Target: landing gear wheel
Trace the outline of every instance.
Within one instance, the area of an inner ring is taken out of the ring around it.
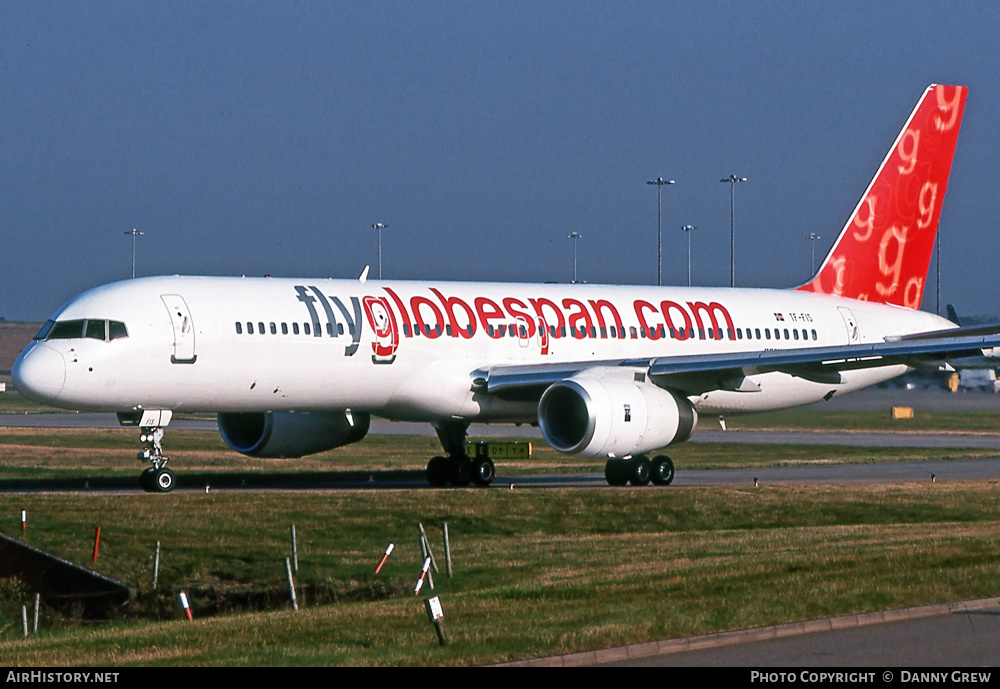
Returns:
[[[156,492],[165,493],[172,491],[175,485],[175,476],[173,471],[169,469],[161,469],[155,472],[155,476],[154,489]]]
[[[605,476],[607,483],[611,486],[625,486],[628,481],[628,466],[624,459],[613,458],[606,461],[605,472]]]
[[[472,460],[473,466],[472,481],[478,486],[484,487],[489,486],[495,476],[495,464],[488,458],[477,458]]]
[[[454,486],[461,487],[468,486],[473,479],[474,471],[473,462],[465,456],[456,458],[450,458],[451,467],[451,481]]]
[[[663,486],[670,485],[674,478],[675,472],[674,465],[670,457],[663,455],[658,455],[653,458],[651,465],[651,480],[654,485]]]
[[[155,480],[154,475],[156,470],[152,467],[148,467],[140,473],[139,480],[139,484],[142,489],[147,492],[153,492],[155,489],[154,484]]]
[[[444,457],[440,456],[435,456],[429,462],[427,466],[427,479],[430,484],[435,487],[446,487],[450,479],[451,471],[448,460]]]
[[[648,485],[650,481],[651,469],[650,461],[648,457],[644,455],[636,455],[628,462],[629,466],[629,483],[634,486],[643,486]]]

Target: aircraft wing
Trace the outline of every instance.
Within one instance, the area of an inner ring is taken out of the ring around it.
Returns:
[[[642,370],[657,385],[687,394],[699,394],[713,390],[755,391],[758,387],[748,376],[776,371],[820,383],[840,384],[842,371],[896,365],[927,369],[948,369],[952,360],[983,360],[983,350],[1000,346],[1000,324],[996,325],[964,327],[903,336],[881,342],[852,345],[657,357],[526,365],[503,365],[492,367],[474,381],[477,388],[505,398],[518,399],[537,398],[551,384],[589,369],[599,367],[622,367]]]

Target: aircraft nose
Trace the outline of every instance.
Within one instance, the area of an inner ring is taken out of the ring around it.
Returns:
[[[20,354],[15,362],[11,372],[12,379],[18,392],[38,402],[49,402],[55,399],[63,389],[66,376],[66,367],[64,358],[59,352],[42,343],[35,343]]]

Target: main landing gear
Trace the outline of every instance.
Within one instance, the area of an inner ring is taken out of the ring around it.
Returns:
[[[161,441],[164,434],[163,427],[142,427],[140,439],[145,445],[145,449],[137,454],[137,460],[150,462],[152,466],[148,467],[140,474],[139,481],[140,486],[147,492],[155,492],[164,493],[169,492],[175,487],[175,476],[173,471],[165,467],[170,459],[163,454]]]
[[[667,455],[658,455],[651,459],[645,455],[635,455],[628,459],[618,458],[612,458],[607,461],[605,468],[605,477],[608,484],[612,486],[624,486],[628,484],[635,486],[644,486],[651,483],[663,486],[668,485],[673,481],[675,472],[672,460]]]
[[[495,464],[487,457],[470,457],[466,454],[465,441],[469,424],[463,421],[449,421],[435,425],[435,429],[447,456],[437,456],[432,458],[427,465],[427,479],[432,486],[443,487],[449,484],[460,487],[467,486],[471,483],[484,487],[489,486],[495,476]]]

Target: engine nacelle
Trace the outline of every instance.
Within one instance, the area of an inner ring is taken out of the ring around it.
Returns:
[[[231,449],[249,456],[267,458],[293,458],[325,451],[359,441],[367,434],[370,424],[369,414],[342,412],[280,412],[218,413],[218,425],[222,438]]]
[[[550,386],[541,397],[538,409],[539,426],[546,441],[559,452],[595,457],[622,457],[646,452],[688,439],[697,424],[697,412],[687,399],[649,383],[613,378],[580,376],[562,380]]]

